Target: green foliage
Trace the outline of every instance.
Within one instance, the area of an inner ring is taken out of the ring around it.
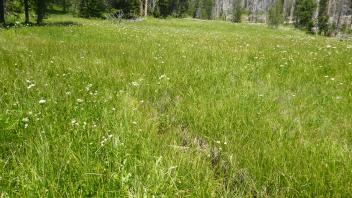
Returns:
[[[329,30],[329,26],[328,21],[329,21],[328,8],[328,4],[329,0],[320,0],[319,3],[318,20],[318,24],[319,33],[325,35],[327,34]]]
[[[183,17],[188,16],[187,13],[187,12],[189,8],[189,4],[190,4],[189,0],[179,0],[178,8],[177,9],[178,17]]]
[[[199,4],[203,6],[200,6],[200,7],[202,11],[202,14],[200,18],[205,19],[211,19],[213,4],[213,0],[199,0],[202,1],[202,4]]]
[[[5,0],[6,14],[7,22],[10,23],[14,23],[18,22],[21,18],[23,11],[23,6],[21,1],[19,0],[7,0],[6,2]]]
[[[0,0],[0,28],[4,25],[5,21],[5,4],[4,0]]]
[[[277,27],[284,22],[283,9],[283,1],[281,0],[276,0],[276,2],[270,7],[268,17],[268,22],[267,22],[270,27]]]
[[[47,4],[46,0],[35,0],[36,4],[35,11],[36,9],[37,20],[37,24],[42,24],[46,13],[46,8]]]
[[[296,27],[305,29],[309,32],[312,32],[312,28],[314,27],[313,19],[312,19],[316,8],[316,4],[315,0],[297,0],[296,2],[295,11],[295,13],[294,11],[296,21],[295,24]]]
[[[171,15],[171,3],[173,3],[169,0],[159,0],[158,3],[158,11],[161,17],[165,17],[164,18],[170,15]]]
[[[241,6],[240,1],[239,2],[238,0],[234,2],[233,13],[233,22],[237,23],[241,23],[242,19],[242,13],[243,11]]]
[[[17,16],[21,14],[22,12],[23,14],[23,6],[21,1],[17,0],[12,0],[10,1],[6,1],[6,10],[7,14],[13,14]]]
[[[193,14],[190,14],[190,9],[193,9],[194,3],[190,3],[192,2],[189,0],[159,0],[158,3],[158,5],[156,9],[153,14],[155,16],[159,17],[159,16],[164,18],[168,16],[181,17],[185,17],[189,15],[193,16]]]
[[[79,16],[85,18],[98,17],[102,17],[104,12],[106,11],[106,4],[104,0],[80,0],[79,9]]]
[[[136,18],[139,14],[139,0],[127,0],[129,1],[123,0],[111,0],[110,3],[112,7],[118,10],[122,10],[125,18]]]
[[[193,18],[206,19],[211,19],[212,14],[212,10],[213,2],[212,0],[193,0],[195,1],[190,1],[192,2],[190,8],[191,16],[195,17]]]
[[[212,7],[213,3],[212,0],[159,0],[157,8],[154,14],[154,16],[160,16],[164,18],[168,16],[181,17],[191,16],[196,18],[209,19],[211,18]]]

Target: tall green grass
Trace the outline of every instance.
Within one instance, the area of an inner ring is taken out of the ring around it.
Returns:
[[[289,28],[273,30],[261,25],[234,24],[214,21],[202,21],[170,19],[164,20],[149,19],[141,22],[124,22],[117,24],[107,21],[78,19],[67,16],[58,16],[50,18],[47,26],[39,27],[16,28],[0,31],[0,196],[21,197],[75,197],[80,196],[117,197],[237,197],[350,197],[352,193],[352,43],[329,38],[310,36]]]

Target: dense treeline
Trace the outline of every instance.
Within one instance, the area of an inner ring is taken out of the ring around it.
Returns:
[[[87,18],[94,17],[103,17],[108,13],[113,14],[118,14],[119,17],[134,18],[141,16],[150,15],[156,17],[192,17],[202,19],[230,20],[234,22],[240,22],[242,21],[267,23],[273,27],[277,27],[280,23],[293,24],[298,28],[305,29],[310,32],[316,32],[325,35],[332,35],[341,30],[351,30],[352,26],[352,0],[0,0],[0,23],[4,24],[6,21],[6,15],[15,17],[24,16],[24,23],[29,23],[31,14],[39,25],[42,22],[48,9],[59,9],[63,12],[72,12],[78,16]]]
[[[7,20],[10,20],[10,23],[14,21],[16,21],[16,23],[18,18],[24,18],[24,23],[26,24],[30,24],[30,17],[32,14],[33,20],[35,20],[37,24],[42,24],[46,14],[47,9],[47,5],[55,2],[50,2],[46,0],[0,0],[0,27],[4,24],[6,24]]]

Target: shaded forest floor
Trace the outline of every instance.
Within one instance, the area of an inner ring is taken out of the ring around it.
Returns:
[[[78,19],[67,16],[57,16],[49,19],[49,25],[41,27],[16,28],[0,31],[0,195],[21,196],[136,196],[149,195],[173,197],[293,196],[306,196],[345,197],[352,194],[352,43],[329,38],[309,36],[299,31],[287,28],[272,30],[267,27],[211,21],[199,21],[172,19],[162,20],[150,19],[140,22],[118,24],[107,21]]]

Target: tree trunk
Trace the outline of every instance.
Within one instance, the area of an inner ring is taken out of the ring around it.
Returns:
[[[141,0],[139,0],[139,15],[142,16],[143,16],[143,1]]]
[[[147,11],[148,7],[148,0],[145,0],[144,9],[144,16],[147,17],[148,13]]]
[[[342,13],[342,2],[339,2],[338,7],[338,13],[337,24],[337,28],[338,30],[340,26],[340,22]]]
[[[0,24],[4,24],[5,22],[5,1],[4,0],[0,0]]]
[[[337,25],[337,29],[339,29],[340,25],[341,13],[340,11],[337,18],[336,27]]]
[[[295,6],[296,2],[297,1],[293,0],[291,6],[290,12],[289,23],[293,23],[294,19]]]
[[[67,10],[66,0],[62,0],[63,12],[65,12],[66,14]]]
[[[25,19],[25,23],[28,24],[29,22],[29,0],[24,0],[24,7]]]
[[[350,23],[350,27],[352,30],[352,14],[351,12]],[[350,9],[352,12],[352,0],[350,3]]]
[[[45,0],[37,0],[37,24],[41,24],[43,22],[45,11]]]

